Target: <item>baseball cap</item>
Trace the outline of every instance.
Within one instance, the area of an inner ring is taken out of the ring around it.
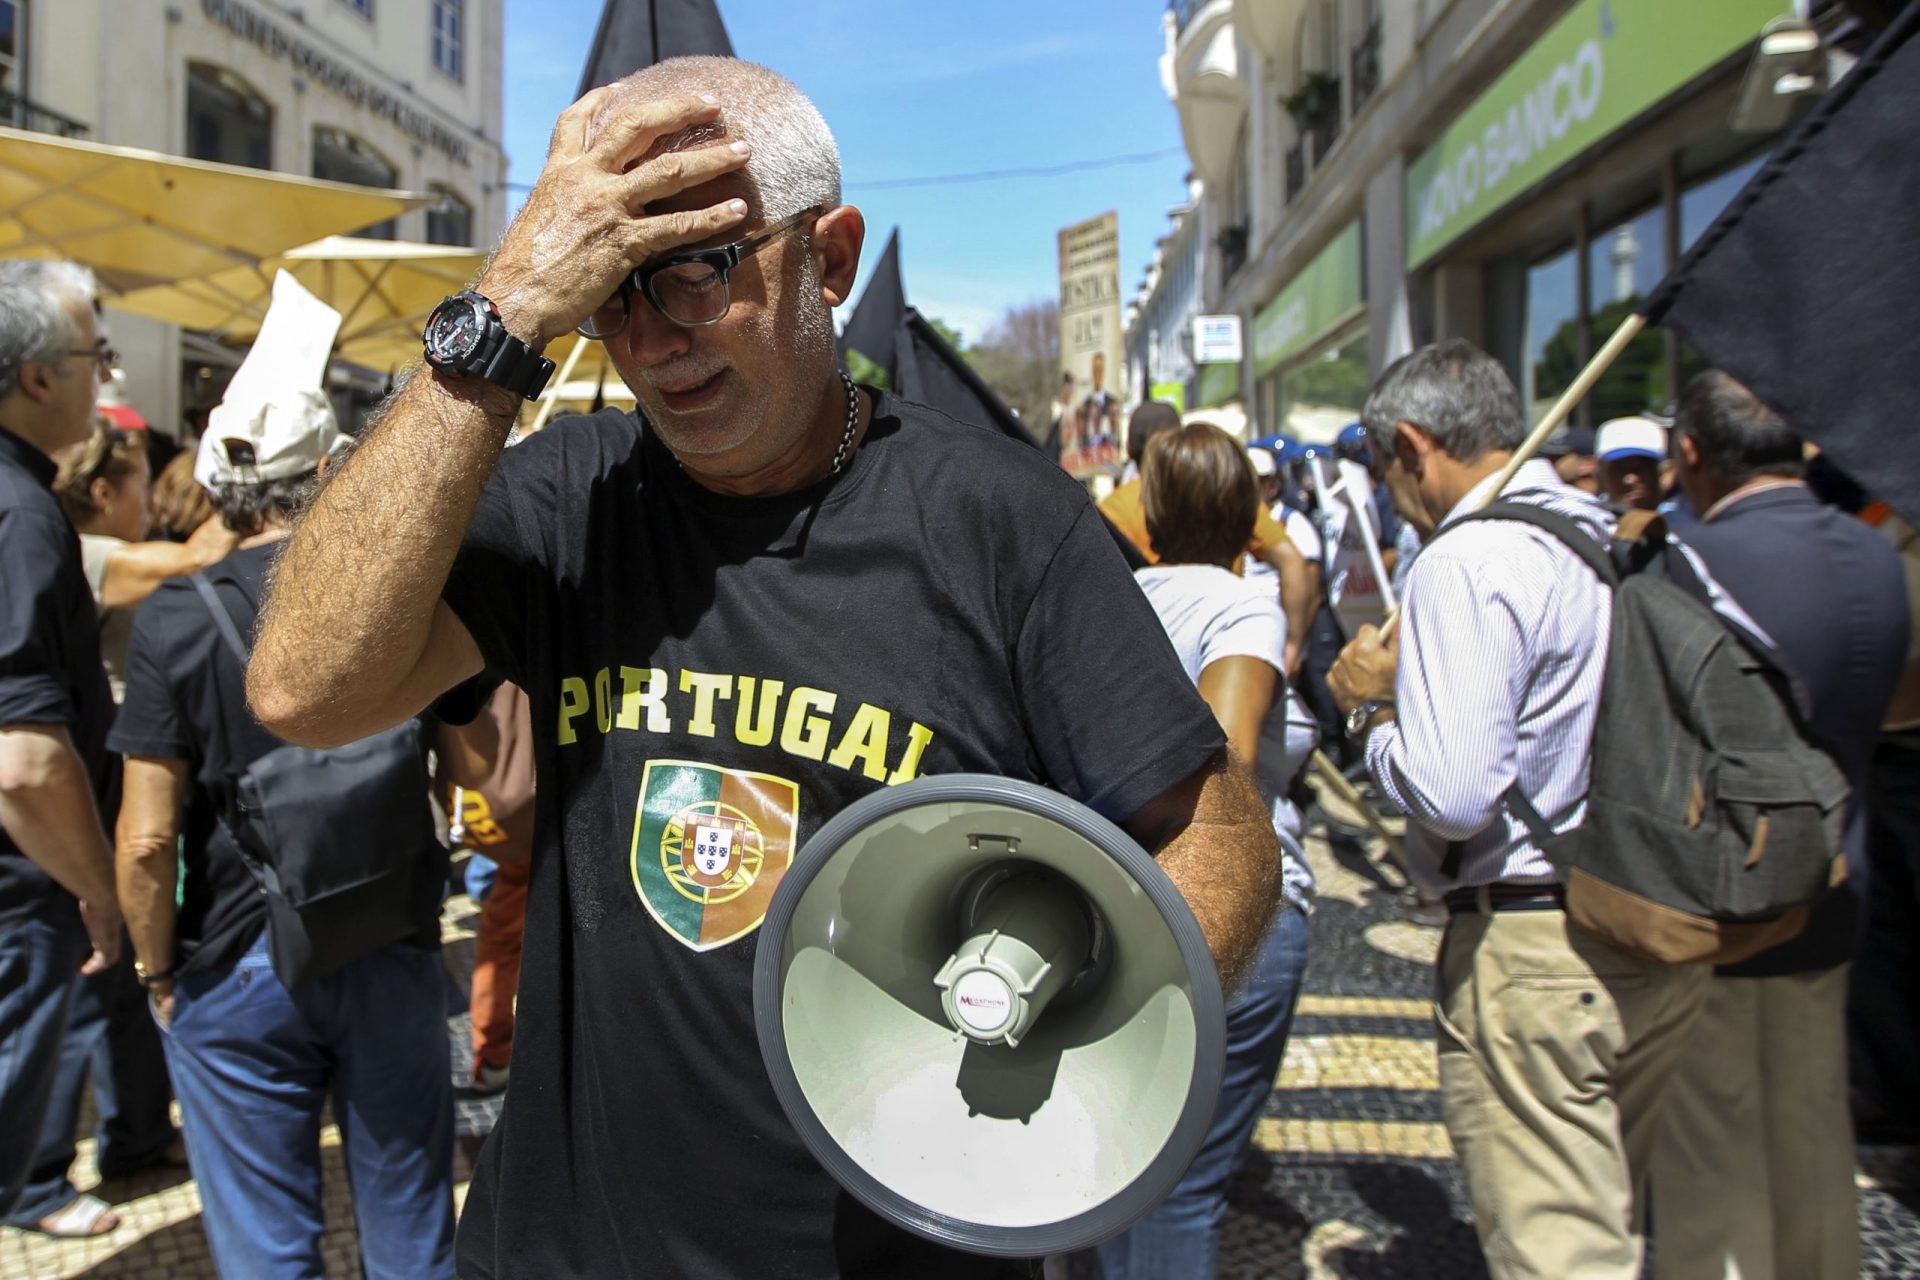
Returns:
[[[1539,451],[1543,457],[1558,457],[1570,455],[1592,456],[1595,449],[1595,429],[1568,425],[1562,425],[1551,434]]]
[[[1608,420],[1597,429],[1594,455],[1603,460],[1614,460],[1630,457],[1642,457],[1664,460],[1667,456],[1667,432],[1661,425],[1645,417],[1631,416]]]

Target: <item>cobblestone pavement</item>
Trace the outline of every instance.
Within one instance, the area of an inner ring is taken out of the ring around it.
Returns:
[[[1333,805],[1335,822],[1315,822],[1307,846],[1320,881],[1307,978],[1285,1062],[1245,1166],[1234,1184],[1219,1273],[1230,1280],[1465,1280],[1485,1275],[1441,1114],[1427,998],[1440,929],[1410,908],[1400,877],[1347,813]],[[0,1280],[197,1280],[212,1277],[193,1183],[177,1171],[121,1180],[100,1188],[124,1219],[108,1236],[81,1242],[58,1242],[0,1227]],[[1863,1148],[1859,1156],[1865,1277],[1884,1280],[1920,1278],[1920,1150]],[[336,1131],[325,1132],[327,1229],[324,1245],[329,1280],[361,1275]],[[501,1104],[462,1093],[457,1095],[456,1195],[463,1196],[472,1161]],[[449,969],[462,988],[471,964],[471,906],[459,898],[448,905],[446,935]],[[450,1016],[450,1063],[464,1080],[466,1019]],[[74,1180],[84,1190],[96,1184],[90,1140],[82,1144]],[[1091,1259],[1079,1255],[1068,1269],[1075,1280],[1097,1280]]]

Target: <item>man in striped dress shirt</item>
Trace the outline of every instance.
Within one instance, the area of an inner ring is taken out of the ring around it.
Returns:
[[[1387,645],[1368,627],[1344,651],[1328,679],[1381,791],[1410,816],[1406,847],[1416,881],[1444,897],[1451,916],[1438,959],[1435,1007],[1446,1121],[1465,1173],[1480,1239],[1494,1280],[1637,1278],[1644,1248],[1641,1192],[1663,1093],[1708,980],[1704,967],[1654,964],[1625,955],[1568,927],[1558,876],[1504,797],[1514,787],[1558,830],[1584,819],[1591,741],[1607,652],[1612,597],[1588,567],[1546,532],[1514,522],[1484,521],[1450,531],[1422,551],[1408,579],[1401,630]],[[1379,447],[1374,463],[1402,515],[1429,535],[1477,508],[1528,429],[1518,393],[1499,364],[1469,343],[1450,341],[1416,351],[1387,368],[1370,394],[1362,418]],[[1613,517],[1596,499],[1563,483],[1547,461],[1522,466],[1503,496],[1568,515],[1605,542]]]

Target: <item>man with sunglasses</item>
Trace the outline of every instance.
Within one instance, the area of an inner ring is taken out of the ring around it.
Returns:
[[[544,174],[471,295],[449,300],[428,327],[428,369],[402,391],[290,540],[256,648],[249,686],[255,713],[280,735],[312,744],[346,742],[393,723],[488,666],[526,690],[532,704],[537,812],[513,1073],[504,1115],[481,1157],[459,1229],[462,1276],[995,1276],[1028,1268],[949,1252],[884,1223],[833,1184],[787,1122],[759,1060],[750,991],[758,929],[780,875],[812,832],[859,797],[927,773],[982,771],[1049,783],[1129,827],[1184,890],[1230,977],[1257,946],[1278,894],[1278,850],[1256,792],[1175,659],[1097,514],[1079,487],[1031,448],[846,379],[835,355],[831,312],[852,290],[864,229],[860,211],[841,203],[834,140],[812,104],[780,76],[746,62],[673,59],[585,97],[560,117]],[[564,422],[502,455],[519,400],[545,377],[540,349],[576,328],[600,340],[640,406]]]
[[[0,1217],[14,1225],[61,1235],[95,1235],[118,1223],[103,1201],[75,1193],[64,1169],[37,1170],[42,1122],[58,1067],[65,1028],[81,974],[103,972],[119,957],[121,928],[111,852],[99,814],[111,804],[112,771],[104,744],[114,709],[100,654],[97,619],[75,532],[50,490],[57,471],[51,455],[88,438],[97,391],[112,355],[97,333],[91,272],[70,262],[0,261]]]

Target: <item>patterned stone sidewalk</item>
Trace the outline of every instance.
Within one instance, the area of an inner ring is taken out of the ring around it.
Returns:
[[[1441,1114],[1427,997],[1440,929],[1411,909],[1400,877],[1336,807],[1332,823],[1316,822],[1307,846],[1320,881],[1307,978],[1286,1060],[1233,1191],[1219,1273],[1229,1280],[1462,1280],[1485,1276]],[[117,1231],[96,1240],[61,1243],[0,1227],[0,1280],[200,1280],[212,1276],[193,1182],[176,1172],[147,1174],[101,1188],[125,1219]],[[1859,1173],[1865,1278],[1906,1280],[1920,1275],[1920,1152],[1863,1148]],[[361,1275],[337,1136],[329,1129],[325,1148],[327,1229],[324,1244],[329,1280]],[[457,1094],[459,1195],[500,1102]],[[462,987],[471,965],[471,906],[459,898],[449,904],[446,929],[448,966]],[[466,1027],[464,1015],[449,1018],[450,1070],[464,1074]],[[95,1183],[90,1142],[83,1144],[75,1182],[85,1189]],[[1076,1256],[1069,1269],[1075,1280],[1097,1280],[1090,1259]]]

